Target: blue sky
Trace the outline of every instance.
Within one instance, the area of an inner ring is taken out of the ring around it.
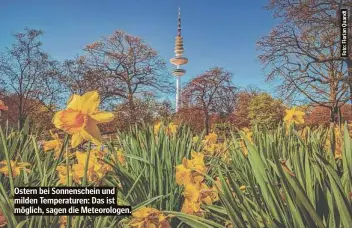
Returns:
[[[223,67],[234,74],[233,79],[234,84],[241,87],[253,85],[270,92],[274,92],[274,86],[264,82],[264,76],[257,58],[256,42],[260,37],[269,33],[276,23],[270,12],[263,9],[269,0],[221,0],[217,1],[183,0],[60,0],[53,1],[42,0],[0,0],[0,53],[13,41],[11,34],[21,31],[26,27],[45,30],[42,39],[44,50],[57,60],[69,59],[81,53],[84,46],[97,40],[102,36],[109,35],[115,30],[121,29],[133,35],[143,37],[169,63],[169,58],[173,57],[174,40],[177,33],[177,14],[178,6],[181,6],[182,24],[182,34],[184,38],[185,51],[184,55],[190,60],[184,68],[188,71],[181,81],[187,81],[208,69],[215,66]]]

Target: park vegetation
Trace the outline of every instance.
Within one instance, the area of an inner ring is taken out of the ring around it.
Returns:
[[[182,108],[176,113],[170,100],[160,98],[174,95],[173,77],[167,72],[166,61],[143,39],[119,30],[85,46],[82,54],[62,62],[54,60],[43,48],[41,40],[44,31],[28,28],[14,35],[13,44],[0,53],[0,227],[162,227],[350,227],[352,220],[352,55],[346,58],[339,57],[339,32],[340,8],[348,8],[352,13],[352,3],[348,1],[327,0],[323,1],[271,0],[267,7],[280,21],[269,34],[258,39],[259,59],[263,65],[264,75],[268,82],[279,80],[278,94],[272,94],[251,86],[240,88],[232,78],[233,73],[221,67],[213,67],[192,77],[182,88]],[[133,217],[81,216],[13,216],[14,186],[109,186],[117,188],[118,204],[133,206]],[[348,39],[352,44],[352,30]]]

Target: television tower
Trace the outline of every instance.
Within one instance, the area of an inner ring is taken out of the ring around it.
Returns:
[[[180,8],[179,6],[178,13],[178,31],[177,35],[175,39],[175,50],[174,48],[175,57],[170,59],[171,64],[175,65],[177,69],[174,69],[172,73],[176,78],[176,112],[178,112],[181,106],[181,78],[186,72],[186,70],[180,68],[180,66],[188,63],[188,59],[182,56],[184,51],[183,44],[183,38],[181,34],[181,17]]]

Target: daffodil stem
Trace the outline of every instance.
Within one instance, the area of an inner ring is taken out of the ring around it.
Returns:
[[[65,147],[66,157],[66,161],[67,175],[67,185],[68,187],[70,183],[70,179],[69,166],[68,151],[67,147],[66,149]]]
[[[11,196],[15,195],[14,194],[14,187],[12,171],[11,163],[10,158],[8,152],[5,136],[1,127],[0,126],[0,131],[3,147],[7,163],[8,172],[10,185]]]
[[[32,140],[34,147],[36,157],[38,166],[39,174],[40,172],[40,177],[42,181],[44,180],[43,169],[42,171],[41,163],[40,159],[39,152],[38,148],[37,143],[34,137],[32,135]]]
[[[72,216],[68,216],[67,219],[67,223],[68,221],[67,226],[68,227],[73,227],[71,226],[72,222]]]
[[[66,148],[66,147],[68,140],[69,135],[67,134],[66,133],[62,147],[60,151],[59,157],[58,158],[55,163],[54,168],[54,170],[51,175],[53,176],[55,175],[55,171],[61,159],[63,154],[64,148]]]
[[[91,143],[89,142],[88,144],[86,161],[85,162],[84,174],[83,181],[83,186],[86,186],[87,180],[87,175],[88,167],[89,159],[91,148]]]

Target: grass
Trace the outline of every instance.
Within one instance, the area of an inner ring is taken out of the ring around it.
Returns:
[[[212,205],[202,206],[206,213],[205,217],[198,217],[180,212],[183,201],[183,187],[177,185],[175,179],[175,166],[181,164],[183,156],[189,158],[192,150],[202,151],[202,144],[192,142],[193,134],[187,127],[179,127],[176,134],[167,135],[163,128],[155,134],[152,126],[132,127],[127,133],[117,132],[117,140],[106,142],[107,152],[104,161],[111,166],[112,170],[96,183],[88,183],[86,175],[80,185],[69,179],[68,186],[109,186],[118,187],[117,199],[121,204],[131,205],[134,211],[143,206],[153,207],[174,216],[170,221],[171,227],[256,227],[349,227],[352,223],[351,186],[352,174],[352,142],[346,125],[341,138],[342,159],[335,160],[334,153],[337,148],[333,142],[330,148],[323,147],[327,138],[334,142],[337,139],[332,130],[320,128],[315,130],[309,130],[304,138],[292,127],[282,126],[273,131],[253,129],[253,142],[247,138],[243,132],[234,132],[226,140],[226,152],[230,158],[230,162],[224,162],[221,156],[205,156],[208,169],[207,180],[208,185],[213,185],[215,177],[219,177],[221,185],[219,200]],[[13,216],[13,186],[58,186],[57,166],[71,164],[65,153],[73,153],[69,150],[66,136],[60,159],[53,159],[53,152],[45,153],[38,144],[39,138],[28,126],[20,131],[7,128],[0,130],[0,160],[5,160],[8,167],[11,159],[31,163],[30,173],[23,172],[18,176],[0,174],[0,208],[7,221],[9,227],[58,227],[59,216]],[[126,227],[130,218],[108,216],[102,217],[80,216],[68,219],[68,227]],[[127,165],[124,166],[117,162],[116,147],[124,151]],[[242,139],[245,143],[249,156],[244,155],[243,149],[240,145]],[[80,149],[89,151],[89,145]],[[244,191],[240,189],[241,185],[246,187]]]

